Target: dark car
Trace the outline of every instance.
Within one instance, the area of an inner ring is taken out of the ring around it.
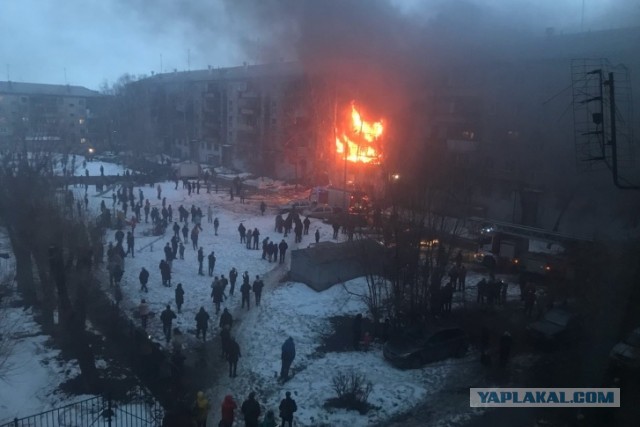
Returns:
[[[421,329],[413,329],[392,338],[383,346],[383,353],[385,359],[400,369],[417,368],[423,365],[452,357],[461,357],[465,355],[469,344],[467,334],[461,329],[456,327],[431,330]]]
[[[611,351],[609,356],[611,364],[615,367],[630,371],[636,373],[640,373],[640,328],[637,328],[630,333],[624,340],[616,344]]]
[[[561,308],[553,308],[545,313],[541,319],[527,326],[526,331],[530,338],[540,343],[553,344],[557,344],[568,341],[573,338],[576,338],[580,327],[580,320],[577,314]]]

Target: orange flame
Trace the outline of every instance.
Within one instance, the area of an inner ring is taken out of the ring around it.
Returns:
[[[348,116],[347,123],[343,130],[337,130],[336,145],[336,152],[342,155],[342,158],[355,163],[359,162],[364,163],[379,164],[382,156],[379,150],[378,144],[384,130],[384,128],[382,120],[374,122],[363,120],[360,113],[352,102],[350,115]]]

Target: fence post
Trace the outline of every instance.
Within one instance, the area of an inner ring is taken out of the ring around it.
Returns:
[[[14,420],[14,427],[18,427],[18,423],[19,421],[17,417],[15,417]]]

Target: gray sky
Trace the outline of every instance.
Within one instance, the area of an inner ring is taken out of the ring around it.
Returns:
[[[305,29],[295,28],[293,21],[303,12],[299,10],[280,20],[280,11],[298,8],[299,3],[289,0],[0,0],[0,57],[2,61],[0,80],[7,80],[57,84],[70,83],[96,89],[106,80],[112,82],[125,73],[136,75],[162,71],[166,71],[237,65],[245,61],[253,62],[257,46],[278,44],[278,33],[284,39]],[[426,23],[439,18],[442,10],[452,13],[472,5],[483,10],[494,22],[499,21],[510,27],[520,27],[541,32],[548,27],[555,27],[557,32],[575,32],[581,28],[594,30],[613,28],[639,22],[640,0],[584,0],[584,26],[582,19],[583,0],[389,0],[401,16],[411,17],[414,23],[417,16]],[[368,0],[360,0],[362,8],[366,14]],[[296,56],[290,48],[281,55]],[[256,26],[256,18],[265,21]]]

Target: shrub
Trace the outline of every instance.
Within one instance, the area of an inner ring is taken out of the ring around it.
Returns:
[[[333,388],[338,397],[327,399],[326,406],[351,410],[356,410],[362,414],[364,414],[373,407],[367,402],[369,395],[372,390],[373,386],[371,382],[367,380],[366,376],[362,374],[353,372],[349,373],[339,373],[332,378],[332,382]]]

